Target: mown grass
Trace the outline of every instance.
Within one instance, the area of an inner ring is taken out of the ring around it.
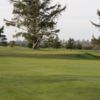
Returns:
[[[56,49],[48,49],[32,50],[24,48],[18,48],[20,47],[14,48],[6,48],[0,47],[0,100],[99,100],[100,98],[100,51],[94,51],[90,50],[86,51],[84,50],[80,51],[78,50],[74,50]]]

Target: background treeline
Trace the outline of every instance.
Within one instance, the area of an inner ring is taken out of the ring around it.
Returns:
[[[74,49],[88,49],[86,50],[91,49],[93,49],[100,50],[100,37],[97,38],[93,36],[91,40],[90,41],[88,40],[75,40],[74,38],[70,38],[67,40],[60,40],[57,36],[56,38],[52,37],[49,37],[49,38],[45,40],[45,39],[41,42],[40,47],[43,48],[59,48]]]
[[[76,40],[72,38],[70,38],[66,41],[64,40],[60,40],[57,34],[56,35],[52,35],[48,37],[44,36],[46,37],[43,37],[38,47],[41,48],[59,48],[74,49],[91,49],[100,50],[100,35],[97,39],[94,35],[90,41],[88,40]],[[0,46],[12,46],[10,47],[19,46],[32,48],[32,46],[33,44],[26,40],[22,41],[23,40],[17,41],[19,40],[15,41],[11,41],[7,42],[7,38],[5,34],[4,33],[4,27],[3,25],[0,29]]]
[[[39,48],[57,48],[55,49],[59,48],[74,49],[79,49],[94,50],[92,49],[96,50],[100,50],[100,37],[97,38],[93,36],[91,40],[90,41],[88,40],[76,40],[72,38],[70,38],[67,40],[60,40],[57,35],[57,37],[52,37],[54,36],[47,38],[45,37],[41,42],[39,46]],[[25,40],[21,41],[23,40],[19,40],[15,41],[10,41],[7,43],[6,41],[6,45],[1,44],[4,42],[1,42],[0,45],[2,46],[11,46],[12,47],[16,46],[27,47],[31,48],[31,44],[27,41]]]

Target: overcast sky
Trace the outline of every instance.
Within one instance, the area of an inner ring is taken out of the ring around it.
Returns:
[[[83,39],[88,40],[86,39],[91,39],[92,35],[99,36],[100,34],[100,33],[92,24],[91,26],[90,20],[94,21],[99,22],[98,17],[96,14],[97,13],[97,9],[100,9],[100,0],[54,0],[54,2],[59,3],[63,4],[61,5],[66,5],[67,7],[66,11],[61,14],[63,15],[59,17],[59,19],[58,26],[61,31],[60,30],[59,36],[62,40],[63,39],[67,40],[68,38]],[[10,3],[8,1],[10,0],[1,0],[0,5],[0,26],[4,25],[3,19],[6,18],[6,19],[10,19],[12,16],[12,7]],[[10,41],[12,38],[12,34],[14,34],[14,32],[13,28],[10,28],[5,30],[5,33],[8,34],[7,36]]]

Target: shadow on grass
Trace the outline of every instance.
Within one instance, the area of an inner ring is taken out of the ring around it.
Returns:
[[[94,60],[100,60],[100,56],[89,53],[77,54],[34,54],[20,53],[4,53],[6,54],[2,53],[1,55],[0,53],[0,57],[12,57],[17,58],[15,57],[19,58],[17,57],[22,58],[36,58],[40,59],[38,58],[43,59],[41,58],[45,59],[47,58],[50,59],[74,59],[72,60],[76,59],[80,60],[79,59]]]
[[[54,75],[40,76],[14,76],[10,75],[12,76],[9,75],[8,76],[2,77],[0,77],[0,84],[3,83],[3,84],[6,83],[12,83],[10,84],[15,83],[25,84],[36,83],[40,84],[44,83],[42,84],[46,83],[50,83],[63,82],[67,82],[82,81],[100,81],[100,77],[98,76],[91,76],[93,77],[89,76],[85,76],[73,75]]]

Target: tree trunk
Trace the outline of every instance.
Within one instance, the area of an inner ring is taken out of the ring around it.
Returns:
[[[31,48],[35,49],[38,49],[39,48],[39,44],[40,40],[38,39],[35,44],[33,41],[33,47]]]

